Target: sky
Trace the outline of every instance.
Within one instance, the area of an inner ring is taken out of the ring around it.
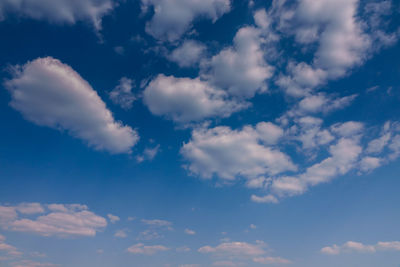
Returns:
[[[0,0],[0,267],[152,267],[265,266],[324,267],[335,266],[398,267],[400,263],[400,78],[400,2],[394,0],[29,0]]]

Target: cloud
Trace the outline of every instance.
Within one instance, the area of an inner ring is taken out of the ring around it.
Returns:
[[[215,247],[209,246],[204,246],[198,249],[199,253],[214,254],[221,256],[231,256],[239,258],[246,257],[250,257],[259,256],[265,254],[266,252],[264,249],[265,244],[263,242],[259,242],[255,244],[252,244],[244,242],[230,242],[228,243],[222,243]]]
[[[194,235],[197,233],[193,230],[189,229],[185,229],[184,232],[189,235]]]
[[[228,127],[222,126],[209,129],[199,128],[193,130],[191,140],[183,145],[180,152],[189,163],[187,167],[190,172],[203,178],[210,178],[214,175],[224,180],[231,181],[239,177],[243,177],[247,179],[254,179],[266,175],[274,175],[288,171],[295,171],[296,167],[288,156],[276,149],[266,144],[271,141],[270,137],[266,139],[266,143],[264,143],[264,134],[263,123],[259,123],[254,127],[250,126],[246,126],[239,130],[233,130]]]
[[[196,41],[192,40],[185,40],[182,44],[182,45],[172,51],[167,57],[170,61],[172,61],[176,63],[181,67],[190,67],[194,66],[199,63],[206,50],[206,46]]]
[[[151,20],[146,25],[146,32],[155,38],[160,40],[172,42],[178,40],[184,33],[190,29],[193,21],[197,18],[201,17],[211,19],[213,23],[224,14],[230,11],[231,7],[230,0],[208,0],[198,1],[176,0],[142,0],[142,9],[145,13],[151,6],[154,10],[154,14]]]
[[[107,216],[109,219],[111,223],[115,223],[119,221],[120,219],[119,217],[112,214],[108,214]]]
[[[22,203],[17,206],[16,209],[19,212],[23,214],[32,214],[43,213],[44,211],[44,207],[39,203]]]
[[[275,204],[279,202],[277,198],[276,197],[272,195],[268,195],[260,197],[255,195],[252,195],[251,198],[252,201],[258,203],[273,203]]]
[[[57,236],[61,237],[78,236],[96,236],[94,235],[108,225],[106,219],[88,210],[87,206],[81,205],[64,205],[58,204],[58,210],[53,211],[50,209],[42,215],[35,218],[25,218],[23,212],[16,213],[19,209],[18,206],[14,207],[10,206],[0,206],[0,225],[4,230],[35,233],[44,236]],[[54,206],[48,205],[52,207],[54,210]]]
[[[126,110],[128,110],[132,108],[133,103],[136,99],[136,98],[132,92],[133,85],[134,81],[128,78],[124,77],[122,77],[119,82],[119,83],[109,94],[109,96],[113,103],[120,106],[122,108]]]
[[[140,243],[137,244],[132,246],[127,249],[128,252],[134,254],[152,255],[158,252],[166,251],[170,249],[166,247],[161,245],[145,246],[144,244]]]
[[[149,220],[143,219],[140,221],[145,224],[150,226],[161,227],[168,227],[172,226],[172,222],[171,222],[164,220],[157,219]]]
[[[291,261],[280,257],[257,257],[259,258],[254,258],[253,261],[260,264],[288,264],[292,263]]]
[[[6,238],[2,235],[0,235],[0,251],[3,251],[7,253],[7,255],[12,256],[20,256],[22,254],[21,252],[17,250],[17,248],[13,246],[6,243],[5,242]]]
[[[45,57],[29,62],[22,66],[15,66],[12,71],[13,78],[4,82],[11,95],[12,99],[10,105],[24,116],[28,120],[38,125],[69,131],[69,134],[86,142],[97,150],[106,150],[112,153],[130,153],[132,148],[139,139],[138,134],[128,126],[123,125],[115,120],[105,104],[89,84],[76,72],[69,66],[52,57]]]
[[[228,117],[233,113],[247,107],[247,104],[243,104],[228,100],[228,95],[224,91],[216,89],[198,78],[194,79],[188,78],[178,78],[171,76],[166,76],[161,74],[151,81],[144,91],[144,102],[151,112],[155,115],[160,116],[164,116],[179,123],[184,123],[201,120],[210,117]]]
[[[156,145],[155,147],[151,148],[145,148],[142,155],[138,155],[136,158],[136,159],[138,162],[142,162],[146,160],[150,160],[149,161],[153,160],[158,153],[159,153],[160,149],[160,145]]]
[[[54,267],[61,266],[58,264],[48,263],[32,261],[33,260],[22,260],[22,261],[14,263],[13,264],[12,266],[15,267]]]
[[[78,21],[86,21],[92,24],[96,30],[100,30],[103,17],[112,11],[115,5],[112,0],[82,0],[78,1],[62,0],[55,1],[39,0],[22,0],[18,1],[10,0],[3,0],[0,4],[0,21],[5,19],[11,15],[16,15],[20,17],[24,17],[39,20],[43,20],[59,24],[74,24]]]
[[[337,255],[343,253],[374,253],[380,250],[400,251],[400,242],[398,241],[382,242],[378,242],[374,245],[367,245],[359,242],[349,241],[340,246],[336,245],[328,246],[321,249],[321,253],[331,255]]]
[[[202,76],[213,84],[219,88],[225,89],[230,95],[241,98],[251,98],[257,93],[265,92],[267,88],[265,81],[273,75],[273,68],[264,60],[264,52],[261,47],[263,40],[260,34],[260,29],[253,27],[244,27],[239,29],[234,38],[234,45],[223,50],[219,53],[211,58],[202,68]]]
[[[127,236],[126,230],[119,230],[115,232],[114,237],[121,238],[126,238]]]

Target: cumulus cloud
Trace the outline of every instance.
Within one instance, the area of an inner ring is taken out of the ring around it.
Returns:
[[[191,140],[183,145],[181,149],[181,153],[189,163],[187,167],[190,172],[204,178],[210,178],[215,175],[224,180],[233,180],[238,177],[243,177],[249,179],[254,179],[266,175],[275,175],[283,172],[296,170],[296,167],[288,156],[273,147],[268,146],[269,138],[264,144],[264,131],[260,130],[261,123],[255,127],[247,126],[240,130],[232,130],[231,128],[222,126],[209,129],[200,128],[193,130]]]
[[[400,242],[398,241],[382,242],[378,242],[374,245],[367,245],[359,242],[349,241],[339,246],[335,244],[335,245],[325,247],[321,249],[321,253],[331,255],[337,255],[343,253],[356,253],[354,252],[363,253],[374,253],[380,250],[385,250],[400,251]]]
[[[160,252],[169,250],[170,249],[166,247],[161,245],[145,246],[144,244],[140,243],[137,244],[132,246],[127,249],[127,252],[134,254],[152,255],[158,252]]]
[[[96,236],[94,235],[108,225],[106,219],[88,210],[87,206],[81,205],[67,205],[57,204],[57,208],[55,211],[53,206],[49,205],[50,209],[43,211],[44,214],[34,218],[28,217],[30,218],[25,217],[26,213],[19,211],[18,206],[0,206],[0,225],[4,230],[34,233],[45,236],[58,236],[62,237],[75,236]]]
[[[145,148],[142,154],[137,156],[136,159],[139,163],[144,161],[146,160],[150,161],[154,159],[157,154],[159,153],[160,149],[160,145],[156,145],[155,147],[149,148]]]
[[[208,63],[203,66],[202,74],[205,78],[218,87],[227,90],[230,95],[241,98],[248,98],[252,97],[257,93],[264,92],[268,89],[265,81],[272,76],[273,68],[264,60],[264,52],[261,47],[264,42],[259,29],[254,27],[244,27],[239,29],[234,38],[234,45],[223,50],[219,53],[211,58]]]
[[[74,24],[78,21],[86,21],[92,24],[96,30],[100,30],[102,19],[104,16],[112,11],[115,5],[112,0],[58,0],[54,1],[40,0],[22,0],[18,1],[10,0],[5,0],[0,2],[0,20],[4,20],[10,15],[15,15],[32,19],[48,21],[52,23],[65,24]]]
[[[254,258],[253,261],[260,264],[288,264],[292,263],[291,261],[280,257],[257,257],[259,258]]]
[[[275,204],[279,202],[277,198],[273,195],[260,196],[252,195],[251,198],[252,201],[258,203],[273,203]]]
[[[184,232],[189,235],[194,235],[197,233],[193,230],[189,229],[185,229]]]
[[[154,14],[151,20],[146,25],[146,32],[155,38],[160,40],[173,42],[180,38],[184,33],[190,29],[193,21],[197,18],[202,17],[210,19],[214,22],[220,18],[224,14],[230,11],[231,7],[230,0],[208,0],[198,1],[176,0],[141,0],[143,12],[147,12],[150,7],[154,9]]]
[[[118,85],[111,91],[110,90],[109,96],[113,103],[120,106],[124,109],[127,110],[132,108],[133,103],[136,99],[136,98],[132,92],[133,85],[134,81],[128,78],[124,77],[123,76],[120,80]]]
[[[172,76],[166,76],[161,74],[151,81],[144,91],[144,102],[152,113],[159,116],[164,116],[179,123],[185,123],[199,120],[210,117],[226,117],[248,105],[229,100],[226,92],[216,89],[198,78],[194,79],[188,78],[176,78]]]
[[[98,150],[106,150],[112,153],[130,153],[132,148],[139,139],[138,134],[132,128],[123,125],[114,119],[112,114],[91,86],[76,72],[69,66],[52,57],[45,57],[29,62],[22,66],[15,66],[12,71],[13,78],[4,82],[11,95],[12,99],[10,105],[24,116],[28,120],[38,125],[64,130],[73,136],[83,140],[90,146]]]
[[[176,63],[181,67],[190,67],[194,66],[199,63],[206,50],[206,46],[196,41],[192,40],[185,40],[182,44],[171,52],[167,57],[170,61],[172,61]]]

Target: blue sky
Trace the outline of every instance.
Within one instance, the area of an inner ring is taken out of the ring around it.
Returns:
[[[88,267],[169,266],[173,267],[222,266],[368,266],[400,266],[399,202],[400,104],[400,5],[399,1],[351,0],[274,0],[270,1],[224,0],[56,0],[2,0],[0,4],[0,88],[0,267]]]

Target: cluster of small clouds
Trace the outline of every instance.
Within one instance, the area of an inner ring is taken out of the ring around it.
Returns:
[[[107,220],[104,218],[90,211],[87,206],[78,204],[70,204],[66,205],[60,204],[54,204],[44,205],[37,203],[26,203],[15,206],[0,206],[0,226],[3,230],[12,231],[32,233],[44,236],[56,236],[60,237],[81,236],[95,236],[96,234],[107,226]]]
[[[400,242],[398,241],[382,242],[378,242],[374,245],[367,245],[359,242],[349,241],[339,246],[338,245],[328,246],[321,249],[321,253],[327,254],[330,255],[337,255],[343,253],[374,253],[378,251],[400,251]]]
[[[266,248],[266,244],[262,241],[256,241],[254,244],[245,242],[228,242],[222,243],[214,247],[210,246],[204,246],[198,249],[198,252],[205,254],[210,254],[220,259],[218,261],[214,262],[213,266],[243,266],[247,265],[248,259],[254,263],[265,264],[289,264],[292,262],[287,259],[279,257],[275,257],[267,256],[268,252]]]

